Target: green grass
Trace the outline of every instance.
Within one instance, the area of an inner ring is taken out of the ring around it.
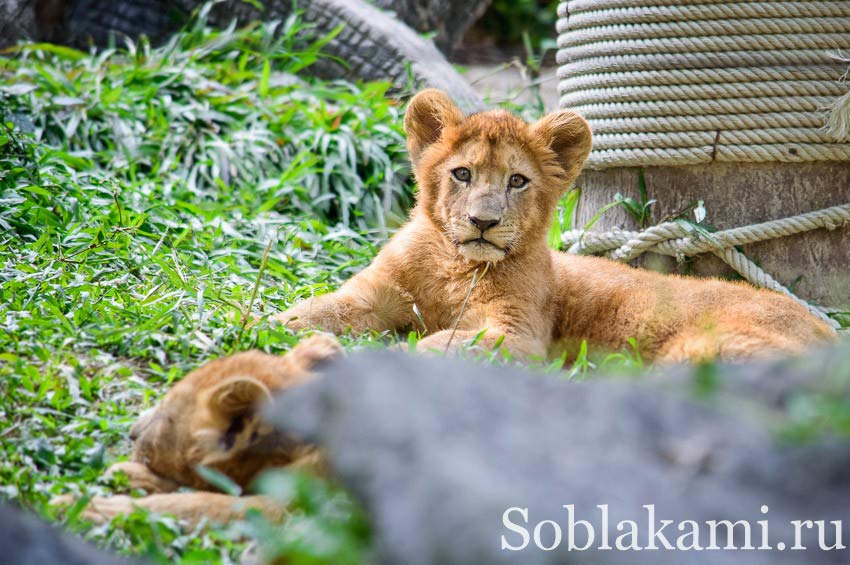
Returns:
[[[26,45],[0,64],[0,458],[0,495],[50,516],[47,500],[65,492],[94,495],[110,491],[99,479],[106,466],[128,455],[127,430],[140,410],[153,404],[174,380],[210,358],[252,348],[282,353],[298,339],[287,330],[267,324],[245,327],[247,312],[263,315],[281,310],[299,299],[334,286],[367,264],[412,199],[398,105],[386,96],[388,84],[322,83],[298,73],[315,59],[321,45],[297,19],[218,31],[207,28],[202,15],[191,27],[158,49],[141,42],[124,51],[85,53],[49,45]],[[271,547],[297,563],[357,561],[367,545],[362,518],[345,494],[312,479],[289,477],[295,511]],[[236,560],[248,540],[271,539],[259,518],[202,533],[181,532],[174,521],[138,514],[104,528],[86,529],[86,536],[111,547],[160,560]],[[380,335],[348,342],[381,345]],[[71,511],[67,525],[83,530]]]

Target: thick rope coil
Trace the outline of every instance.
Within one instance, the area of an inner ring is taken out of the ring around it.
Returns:
[[[798,162],[850,160],[850,105],[850,92],[842,79],[848,63],[840,57],[850,52],[850,1],[805,1],[667,0],[627,3],[617,0],[561,0],[558,11],[558,50],[560,106],[582,113],[597,136],[587,164],[590,169],[642,166],[688,165],[714,162]]]
[[[793,299],[835,329],[839,329],[839,324],[828,316],[825,310],[802,300],[741,253],[734,248],[743,245],[797,234],[817,229],[833,230],[842,227],[850,226],[850,204],[800,214],[795,216],[707,234],[684,222],[666,222],[639,232],[620,230],[601,232],[574,230],[562,233],[562,242],[573,254],[590,254],[603,253],[611,259],[627,262],[649,251],[675,257],[680,261],[686,257],[709,252],[720,258],[753,285],[778,291]]]

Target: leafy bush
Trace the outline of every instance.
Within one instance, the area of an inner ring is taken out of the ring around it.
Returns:
[[[200,201],[215,201],[223,191],[251,191],[266,209],[319,215],[320,219],[362,229],[385,224],[387,212],[398,215],[411,200],[404,159],[404,141],[398,106],[386,103],[387,84],[371,84],[359,87],[341,82],[328,84],[301,78],[294,74],[315,61],[326,37],[305,45],[305,27],[294,17],[284,22],[254,23],[243,29],[212,30],[206,26],[203,11],[193,26],[154,50],[145,41],[128,45],[128,51],[107,50],[89,55],[64,47],[40,44],[22,46],[19,59],[7,62],[4,92],[15,96],[15,106],[34,117],[37,140],[86,159],[124,183],[142,183],[141,192],[169,203],[175,190],[189,190]]]

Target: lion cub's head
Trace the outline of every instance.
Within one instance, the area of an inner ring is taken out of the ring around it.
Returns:
[[[404,121],[409,151],[419,186],[419,206],[466,259],[479,262],[496,262],[521,251],[527,243],[543,243],[558,200],[574,181],[590,151],[592,141],[589,127],[580,115],[566,110],[551,114],[530,125],[504,110],[496,110],[465,116],[442,91],[425,90],[413,98],[408,107]]]
[[[284,466],[309,453],[314,449],[274,430],[259,419],[261,407],[271,398],[272,392],[303,382],[318,364],[340,353],[342,349],[334,337],[318,334],[303,341],[283,357],[255,351],[245,352],[208,362],[182,379],[167,393],[156,407],[137,421],[131,429],[131,438],[134,442],[132,460],[143,464],[155,475],[195,488],[205,488],[209,486],[195,471],[199,464],[221,471],[242,486],[247,486],[259,472],[270,467]]]

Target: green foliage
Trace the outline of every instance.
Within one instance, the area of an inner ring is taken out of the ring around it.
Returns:
[[[207,29],[203,12],[193,26],[155,50],[142,41],[122,51],[81,52],[45,44],[23,45],[15,58],[0,62],[0,461],[0,498],[11,498],[52,517],[46,501],[59,493],[108,494],[111,487],[100,479],[105,467],[129,453],[128,429],[141,409],[152,405],[174,380],[211,358],[250,348],[282,353],[299,339],[286,329],[264,322],[248,327],[249,312],[261,317],[334,286],[370,262],[388,226],[411,202],[399,107],[386,97],[387,84],[325,83],[295,74],[316,59],[320,45],[298,21],[258,23],[242,29]],[[235,561],[255,532],[244,523],[183,533],[174,520],[136,514],[99,529],[78,523],[79,506],[64,517],[67,525],[108,546],[163,562]],[[345,542],[362,527],[339,517],[327,543],[339,543],[354,561],[358,546]],[[295,506],[300,518],[323,520],[327,505]],[[346,500],[346,494],[315,484],[305,487],[338,500]],[[381,343],[381,336],[370,336],[347,343]]]
[[[800,443],[826,438],[850,438],[850,350],[846,347],[837,353],[835,358],[816,386],[808,387],[794,392],[788,399],[783,412],[782,425],[779,431],[780,438],[787,442]]]
[[[850,305],[841,310],[831,313],[830,317],[837,321],[841,327],[846,329],[850,329]]]
[[[174,191],[190,191],[200,206],[218,200],[223,192],[253,192],[251,203],[263,210],[298,212],[357,229],[380,226],[397,217],[410,202],[399,108],[386,101],[387,83],[358,86],[342,83],[323,83],[300,77],[296,73],[315,61],[326,38],[308,43],[304,27],[294,16],[285,22],[254,23],[243,29],[213,30],[205,26],[204,11],[190,28],[172,37],[166,45],[153,49],[145,41],[128,45],[128,51],[107,50],[89,55],[65,47],[37,44],[20,46],[18,59],[7,61],[3,91],[14,98],[14,110],[25,110],[34,120],[38,139],[110,174],[116,182],[138,185],[137,191],[168,206],[175,202]]]
[[[639,200],[634,198],[625,196],[618,192],[614,196],[613,201],[600,208],[591,219],[584,227],[585,231],[589,229],[601,218],[604,213],[613,208],[620,207],[633,219],[640,229],[644,229],[650,226],[652,218],[652,207],[658,202],[654,199],[649,199],[643,170],[640,169],[638,179],[638,188]],[[668,218],[663,221],[671,220],[673,218]]]
[[[477,22],[476,27],[493,38],[497,43],[520,44],[523,40],[523,33],[534,43],[539,44],[543,38],[554,37],[557,18],[557,0],[494,0],[482,18]]]
[[[562,233],[575,229],[575,216],[577,207],[581,192],[580,188],[572,187],[561,200],[554,214],[547,238],[549,247],[555,250],[562,250]]]
[[[368,554],[369,528],[364,514],[348,497],[338,490],[308,475],[291,473],[279,470],[265,472],[259,479],[258,491],[274,498],[281,504],[295,509],[283,524],[273,524],[260,515],[250,516],[248,530],[259,543],[260,554],[270,562],[278,558],[285,558],[286,562],[294,565],[324,563],[332,563],[336,565],[357,565],[363,562]]]
[[[638,178],[639,200],[629,197],[625,197],[619,193],[615,194],[615,200],[635,221],[641,229],[648,228],[651,220],[651,210],[653,205],[656,204],[656,200],[648,198],[648,193],[643,169],[639,169]]]
[[[695,397],[704,399],[712,397],[716,392],[719,386],[718,366],[713,362],[702,362],[695,367],[693,371],[692,384],[692,391]]]
[[[645,362],[640,352],[638,342],[633,338],[629,338],[627,346],[618,351],[606,353],[589,351],[586,339],[580,343],[578,351],[574,353],[574,359],[568,366],[564,365],[568,356],[566,351],[561,359],[554,362],[548,367],[550,371],[554,370],[563,371],[564,377],[569,380],[582,380],[591,376],[592,372],[602,368],[610,375],[632,376],[638,374],[646,368]]]

